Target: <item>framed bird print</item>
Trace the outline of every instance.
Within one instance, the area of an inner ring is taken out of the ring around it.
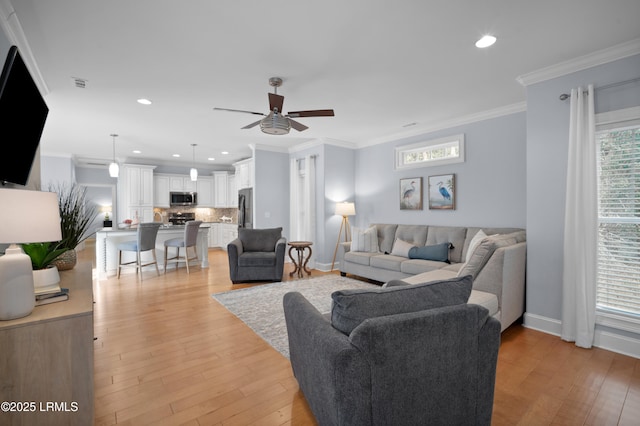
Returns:
[[[429,209],[444,210],[455,210],[455,174],[448,174],[446,175],[428,176],[428,191]]]
[[[423,204],[422,177],[418,177],[414,178],[406,178],[400,179],[400,210],[423,210]]]

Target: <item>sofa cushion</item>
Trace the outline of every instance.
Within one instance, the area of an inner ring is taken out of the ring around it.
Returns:
[[[410,253],[410,250],[416,248],[414,245],[398,238],[396,238],[393,247],[391,254],[397,256],[408,258]]]
[[[448,242],[444,242],[444,243],[419,247],[414,247],[409,250],[408,255],[409,259],[418,259],[431,260],[449,263],[449,251],[451,244]]]
[[[424,246],[426,242],[427,236],[428,227],[425,225],[398,225],[396,229],[395,238],[398,238],[411,244],[417,246]]]
[[[243,251],[256,252],[274,252],[277,241],[281,238],[282,231],[282,227],[277,228],[260,229],[242,228],[238,228],[238,237],[242,243]]]
[[[475,249],[480,243],[483,239],[487,237],[483,230],[479,230],[473,237],[470,242],[467,251],[464,261],[464,262],[468,262]]]
[[[434,308],[467,303],[471,292],[472,280],[469,275],[448,280],[405,286],[396,286],[387,288],[343,290],[334,292],[332,298],[331,320],[333,327],[347,335],[366,319],[371,318],[402,313],[415,312]]]
[[[360,252],[378,252],[378,242],[377,231],[375,227],[370,227],[366,229],[362,228],[353,227],[351,234],[352,238],[351,245],[351,251]]]
[[[371,257],[370,266],[378,268],[401,272],[401,267],[403,262],[407,261],[407,258],[391,255],[384,255],[380,255]]]
[[[390,253],[395,239],[396,230],[398,226],[397,224],[374,224],[377,230],[378,236],[378,243],[379,251],[383,253]]]
[[[371,257],[379,255],[379,253],[359,252],[354,252],[350,251],[344,254],[344,259],[345,261],[361,265],[368,266],[370,265],[370,261]]]
[[[238,266],[242,267],[271,266],[275,266],[276,262],[276,254],[275,250],[270,252],[245,252],[241,254],[238,258]]]
[[[462,262],[462,254],[467,233],[467,227],[437,226],[429,226],[429,229],[425,246],[430,245],[434,245],[449,242],[452,246],[448,254],[449,261],[454,262]]]
[[[418,259],[407,259],[403,262],[402,262],[400,271],[406,274],[413,275],[440,269],[448,265],[446,263],[437,261]]]

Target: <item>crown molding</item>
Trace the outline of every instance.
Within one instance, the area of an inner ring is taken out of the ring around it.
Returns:
[[[357,145],[360,148],[403,139],[415,136],[422,135],[436,131],[455,127],[481,121],[526,111],[526,102],[520,102],[501,107],[464,116],[430,125],[415,127],[409,132],[404,132],[370,140]]]
[[[521,85],[526,86],[566,75],[575,72],[590,68],[638,54],[640,54],[640,38],[639,38],[604,49],[579,57],[569,60],[519,76],[516,79]]]
[[[298,144],[289,148],[289,153],[295,153],[310,149],[316,147],[326,145],[330,145],[353,150],[357,149],[359,147],[357,145],[351,142],[340,140],[328,138],[320,138],[308,141],[301,144]]]
[[[30,72],[43,97],[50,92],[45,80],[40,71],[31,49],[12,4],[10,0],[0,0],[0,26],[11,43],[17,46],[21,56]]]

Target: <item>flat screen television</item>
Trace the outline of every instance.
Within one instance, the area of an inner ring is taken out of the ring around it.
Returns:
[[[4,184],[8,182],[26,186],[49,110],[21,56],[16,46],[12,46],[9,51],[0,78],[0,137],[3,153],[0,157],[0,183]]]

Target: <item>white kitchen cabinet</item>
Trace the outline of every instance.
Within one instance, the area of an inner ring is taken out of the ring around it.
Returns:
[[[220,244],[222,248],[226,249],[228,244],[232,241],[237,238],[238,234],[238,228],[236,224],[220,224]]]
[[[206,176],[200,176],[197,181],[195,191],[197,192],[198,200],[198,207],[203,207],[207,208],[215,207],[214,200],[214,178]]]
[[[197,182],[191,181],[189,176],[175,175],[169,177],[169,184],[170,192],[195,192],[197,187]]]
[[[217,207],[221,208],[228,207],[228,172],[213,172],[214,180],[214,207]]]
[[[154,187],[153,170],[155,166],[127,164],[122,164],[121,171],[118,180],[118,214],[117,221],[121,222],[127,219],[134,219],[137,211],[140,222],[153,222]]]
[[[209,225],[210,229],[209,234],[209,247],[212,248],[219,247],[219,243],[220,239],[219,236],[219,232],[220,228],[218,223],[210,223]]]
[[[253,182],[254,180],[254,160],[251,158],[234,163],[236,180],[236,185],[237,189],[250,188],[254,186]]]
[[[229,174],[227,180],[228,178],[227,185],[227,207],[234,208],[238,207],[238,190],[236,184],[236,179],[235,175]]]
[[[169,208],[170,206],[169,187],[169,176],[161,175],[154,175],[154,207]]]

